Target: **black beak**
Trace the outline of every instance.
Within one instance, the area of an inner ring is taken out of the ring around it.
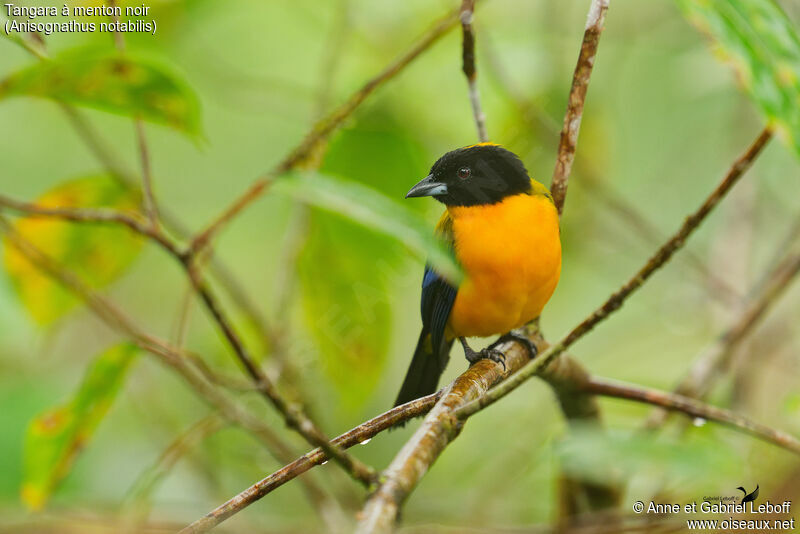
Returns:
[[[447,193],[448,189],[445,183],[435,181],[433,175],[429,175],[415,185],[407,194],[405,198],[432,196],[442,195]]]

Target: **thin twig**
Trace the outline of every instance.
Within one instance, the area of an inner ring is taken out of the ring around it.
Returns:
[[[568,182],[574,159],[588,85],[594,64],[599,42],[609,4],[609,0],[592,0],[579,56],[574,74],[558,150],[557,160],[551,184],[551,192],[560,216],[563,211]]]
[[[722,370],[730,360],[736,349],[759,324],[800,273],[800,248],[796,245],[770,273],[761,288],[750,300],[730,327],[710,346],[702,352],[686,375],[675,389],[675,393],[690,398],[702,399],[711,389],[714,383],[722,374]],[[651,430],[660,426],[667,420],[667,412],[658,410],[649,415],[644,428]]]
[[[329,458],[319,447],[251,486],[182,530],[181,534],[206,532],[274,490],[317,465],[323,464]],[[346,449],[370,439],[381,432],[400,423],[428,412],[440,397],[441,393],[435,393],[394,408],[376,417],[365,422],[336,438],[331,442],[342,448]]]
[[[474,15],[475,0],[462,0],[460,15],[460,19],[462,30],[462,69],[467,80],[469,97],[477,130],[478,136],[480,142],[487,142],[489,139],[486,127],[486,118],[481,105],[478,86],[477,85],[477,72],[475,64],[475,38],[472,26]]]
[[[299,165],[327,140],[330,135],[358,108],[360,104],[378,88],[398,74],[456,24],[458,20],[458,12],[452,12],[441,19],[406,52],[386,67],[378,74],[367,82],[346,101],[318,122],[299,144],[272,170],[256,180],[250,187],[222,212],[202,231],[196,235],[192,241],[191,250],[196,251],[204,247],[221,228],[263,194],[275,178]]]
[[[746,417],[728,410],[709,405],[697,400],[683,395],[650,389],[608,380],[596,377],[592,377],[587,381],[578,385],[580,389],[594,394],[631,400],[657,406],[666,410],[683,413],[689,416],[714,421],[751,435],[800,455],[800,441],[794,437],[786,433],[752,421]]]
[[[153,192],[152,181],[152,175],[149,151],[143,123],[139,117],[134,117],[134,129],[136,135],[142,170],[143,207],[146,215],[151,226],[155,228],[159,223],[157,206]],[[124,36],[119,30],[119,18],[117,14],[117,4],[116,0],[108,0],[108,3],[112,10],[110,16],[115,27],[113,34],[116,48],[122,54],[126,53],[126,48]]]
[[[182,250],[159,229],[148,224],[136,214],[105,208],[94,208],[50,207],[19,201],[0,194],[0,207],[22,213],[31,217],[45,217],[80,223],[103,224],[117,224],[125,226],[134,232],[155,242],[176,258],[181,258],[184,254]]]
[[[648,261],[639,271],[603,304],[559,342],[544,353],[524,366],[520,371],[479,399],[460,409],[457,415],[461,418],[468,417],[500,399],[515,389],[525,381],[539,372],[570,346],[621,307],[626,300],[637,290],[684,245],[685,241],[697,228],[750,166],[754,160],[772,137],[772,132],[767,126],[750,147],[738,158],[722,181],[712,192],[698,209],[684,221],[682,226]]]

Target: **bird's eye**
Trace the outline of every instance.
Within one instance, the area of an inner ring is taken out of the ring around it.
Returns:
[[[462,167],[458,169],[457,174],[460,179],[464,179],[468,178],[471,174],[471,169],[468,167]]]

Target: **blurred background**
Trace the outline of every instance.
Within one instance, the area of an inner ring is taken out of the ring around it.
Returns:
[[[714,187],[766,123],[729,68],[672,0],[612,2],[593,74],[562,226],[564,256],[562,280],[541,321],[546,337],[557,340],[629,278]],[[198,100],[196,136],[159,124],[146,124],[158,204],[192,230],[199,230],[260,175],[278,163],[320,118],[418,40],[433,22],[458,6],[456,1],[299,0],[294,2],[152,0],[149,18],[157,21],[156,35],[125,33],[128,51],[176,77]],[[257,440],[217,418],[170,370],[145,353],[135,355],[106,416],[42,509],[32,512],[19,495],[26,476],[26,428],[36,416],[72,399],[91,363],[122,339],[83,307],[47,301],[46,292],[22,294],[19,277],[31,276],[7,254],[0,277],[0,532],[79,532],[178,529],[280,467]],[[216,253],[281,342],[287,365],[230,298],[223,298],[252,349],[288,395],[300,396],[327,435],[337,435],[391,407],[415,345],[419,327],[419,287],[424,262],[395,240],[277,193],[267,194],[230,225],[215,243]],[[408,500],[401,519],[408,532],[523,528],[554,523],[558,515],[558,481],[563,471],[590,478],[609,465],[625,480],[620,514],[628,514],[634,500],[683,503],[760,485],[762,496],[777,501],[800,499],[800,465],[790,453],[711,423],[678,421],[649,437],[638,432],[651,408],[619,400],[600,401],[608,435],[571,437],[549,386],[537,379],[469,422]],[[595,374],[671,391],[706,348],[738,318],[748,297],[796,239],[800,222],[800,175],[794,149],[776,140],[681,252],[611,319],[573,347],[572,354]],[[520,155],[532,175],[548,185],[589,2],[493,0],[480,3],[476,16],[478,80],[490,138]],[[477,141],[461,65],[461,34],[456,27],[361,105],[320,154],[320,170],[368,185],[398,202],[443,152]],[[102,246],[109,269],[102,289],[149,333],[182,342],[214,368],[235,377],[240,369],[203,308],[190,295],[183,270],[158,247],[135,242],[119,250]],[[707,399],[793,434],[800,433],[799,286],[789,289],[737,350]],[[105,171],[56,103],[25,97],[0,100],[0,194],[32,201],[61,186]],[[219,527],[228,532],[311,532],[328,528],[294,480]],[[83,112],[126,170],[139,175],[138,153],[131,118],[89,109]],[[365,493],[331,463],[307,474],[350,516],[360,508]],[[416,421],[352,449],[354,455],[379,469],[385,467],[418,425]],[[270,424],[298,455],[309,449],[254,393],[235,392],[235,399]],[[113,50],[111,33],[47,35],[47,50],[54,55],[87,47]],[[5,39],[0,44],[0,78],[35,64],[35,57]],[[442,208],[431,200],[406,203],[433,226]],[[444,380],[450,380],[467,367],[456,349]],[[800,20],[800,2],[780,2],[795,26]],[[105,236],[106,244],[130,237],[124,232]]]

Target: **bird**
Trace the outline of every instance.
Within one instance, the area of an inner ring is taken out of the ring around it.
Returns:
[[[539,316],[558,284],[561,270],[561,250],[559,216],[551,194],[544,185],[530,177],[523,163],[516,154],[495,143],[479,143],[447,152],[433,164],[428,175],[410,189],[405,198],[430,197],[445,205],[445,209],[436,227],[436,235],[449,246],[465,276],[456,286],[427,264],[422,281],[421,305],[422,328],[412,360],[395,402],[397,406],[434,392],[448,362],[452,345],[457,338],[470,365],[485,357],[505,365],[503,355],[491,346],[480,351],[473,350],[465,339],[469,337],[487,337],[501,334],[497,342],[515,338],[528,347],[532,358],[536,356],[536,347],[527,337],[512,332]]]
[[[736,489],[742,491],[744,495],[741,502],[742,505],[748,502],[754,502],[757,497],[758,497],[759,493],[759,486],[758,483],[756,488],[753,492],[748,494],[748,492],[741,486]]]

